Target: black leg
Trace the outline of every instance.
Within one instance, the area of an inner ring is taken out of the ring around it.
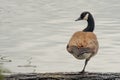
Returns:
[[[89,60],[90,59],[86,59],[85,62],[83,69],[80,73],[84,73],[85,71],[86,66]]]

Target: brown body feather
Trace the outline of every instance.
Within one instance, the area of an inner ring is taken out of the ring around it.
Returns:
[[[67,51],[71,53],[73,49],[72,47],[75,46],[79,49],[86,48],[92,49],[90,50],[93,52],[90,52],[89,58],[93,56],[97,53],[98,49],[98,42],[96,36],[93,32],[87,32],[79,31],[75,33],[74,33],[68,44],[67,50],[69,50]],[[89,57],[85,57],[84,59],[85,59]],[[74,52],[73,55],[75,55]],[[79,57],[78,59],[80,59]],[[77,57],[76,56],[76,58],[77,58]]]

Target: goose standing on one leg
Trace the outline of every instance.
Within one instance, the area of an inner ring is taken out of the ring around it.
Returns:
[[[67,51],[72,54],[75,58],[80,59],[85,59],[85,64],[82,71],[80,72],[82,73],[86,72],[85,71],[86,66],[91,57],[92,57],[97,53],[99,45],[98,44],[97,38],[95,34],[93,33],[94,29],[95,26],[93,17],[90,12],[83,12],[77,20],[74,21],[85,20],[88,22],[88,26],[82,31],[75,32],[69,42],[67,46]]]

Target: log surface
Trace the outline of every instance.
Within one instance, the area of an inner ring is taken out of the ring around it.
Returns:
[[[120,80],[120,73],[99,73],[95,72],[97,73],[90,72],[83,74],[76,72],[59,72],[57,73],[36,73],[22,74],[14,74],[7,76],[5,76],[5,80]]]

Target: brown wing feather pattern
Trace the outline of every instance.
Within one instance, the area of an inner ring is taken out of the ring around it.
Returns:
[[[71,51],[72,48],[70,47],[74,46],[78,47],[79,49],[82,48],[88,48],[92,50],[93,52],[92,56],[93,55],[96,54],[98,50],[98,42],[96,36],[93,32],[85,32],[79,31],[75,33],[74,33],[71,39],[70,40],[68,45],[69,47],[67,48],[68,52],[72,52]]]

